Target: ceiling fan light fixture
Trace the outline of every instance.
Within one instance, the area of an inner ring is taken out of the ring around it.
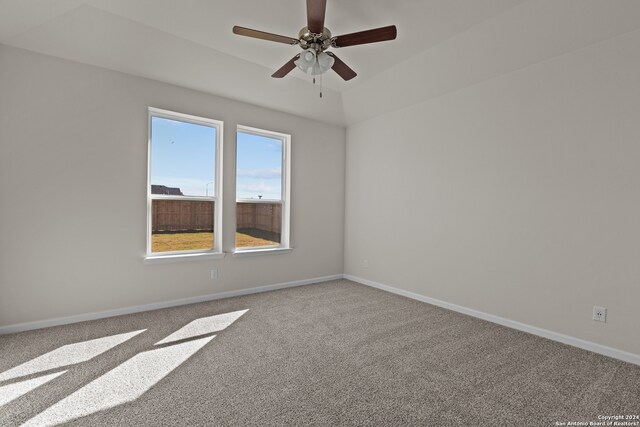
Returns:
[[[309,48],[301,54],[299,58],[294,62],[297,67],[303,72],[308,74],[312,74],[314,67],[316,63],[316,55],[315,51],[311,48]]]
[[[325,52],[321,52],[317,57],[317,62],[321,73],[325,73],[326,72],[333,67],[334,63],[334,58]]]
[[[331,69],[334,63],[334,58],[324,52],[317,54],[313,48],[309,48],[302,53],[298,59],[294,63],[298,68],[306,74],[312,75],[314,76],[326,73],[327,71]]]

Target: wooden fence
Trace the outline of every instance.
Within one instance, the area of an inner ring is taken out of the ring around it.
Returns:
[[[282,211],[282,205],[277,203],[261,203],[239,202],[236,205],[236,220],[238,229],[256,229],[268,232],[277,233],[281,233]]]
[[[202,201],[172,200],[152,200],[152,232],[197,231],[213,231],[214,202]],[[281,230],[282,206],[277,203],[263,203],[237,202],[236,207],[237,229],[255,229],[267,232],[280,234]]]
[[[214,217],[214,202],[203,201],[163,200],[152,200],[152,232],[173,231],[213,231]]]

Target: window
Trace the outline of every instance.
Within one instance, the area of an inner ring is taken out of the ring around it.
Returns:
[[[221,189],[221,148],[222,122],[151,108],[149,112],[149,160],[147,200],[148,208],[147,257],[221,252],[221,241],[220,224],[222,208],[220,199]]]
[[[272,249],[289,249],[289,213],[290,199],[289,195],[290,179],[290,136],[243,126],[238,126],[237,134],[236,159],[236,252]]]

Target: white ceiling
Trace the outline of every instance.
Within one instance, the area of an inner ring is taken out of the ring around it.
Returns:
[[[604,37],[620,26],[615,20],[637,10],[638,0],[328,0],[325,25],[336,35],[394,24],[398,27],[398,40],[337,50],[337,55],[358,73],[357,78],[346,83],[330,71],[324,79],[325,97],[319,101],[316,88],[299,69],[280,81],[269,76],[299,51],[298,47],[233,35],[231,29],[234,24],[293,37],[305,24],[305,0],[0,0],[0,43],[162,81],[332,123],[343,125],[354,117],[360,120],[367,117],[344,110],[360,108],[354,94],[369,92],[379,84],[389,85],[389,74],[402,85],[402,69],[415,62],[429,73],[434,65],[442,67],[442,54],[437,50],[450,45],[449,54],[478,59],[478,49],[487,49],[474,42],[491,33],[498,33],[498,40],[520,40],[524,31],[530,33],[526,41],[538,59],[559,54],[558,49],[570,37],[573,49],[581,46],[573,38],[593,43],[588,34],[575,35],[554,31],[539,34],[536,20],[559,16],[551,25],[572,25],[583,22],[593,26],[592,19],[610,8],[621,12],[595,21]],[[532,4],[537,14],[517,25],[513,25]],[[492,61],[510,63],[509,57],[492,56]],[[428,62],[431,53],[438,54],[439,64]],[[617,32],[639,27],[626,23]],[[503,56],[509,54],[509,48],[502,43]],[[438,70],[444,78],[451,79],[446,70]],[[539,37],[543,52],[535,44]],[[462,84],[474,79],[467,75]],[[447,81],[447,86],[455,86],[455,82]],[[428,84],[439,85],[435,79]]]
[[[215,1],[135,0],[92,0],[87,3],[93,6],[204,46],[254,63],[275,71],[300,51],[300,47],[268,42],[233,35],[231,29],[234,24],[296,38],[299,31],[306,23],[306,0],[223,0]],[[342,49],[338,54],[358,72],[361,80],[365,79],[483,20],[524,0],[486,0],[480,1],[458,0],[352,0],[348,1],[328,0],[325,25],[336,35],[394,24],[401,28],[397,41]],[[340,92],[349,87],[336,74],[330,73],[324,84]],[[305,78],[304,74],[297,72],[293,76]]]

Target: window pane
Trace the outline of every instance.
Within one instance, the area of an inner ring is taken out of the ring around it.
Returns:
[[[237,199],[244,199],[282,200],[282,166],[283,148],[281,140],[241,132],[237,132]]]
[[[216,128],[157,117],[151,117],[151,133],[152,137],[151,148],[151,194],[160,194],[192,196],[215,196],[215,158]]]
[[[194,250],[212,250],[214,245],[214,221],[215,203],[211,201],[165,200],[152,200],[152,252],[164,252]]]
[[[237,222],[236,247],[243,247],[278,246],[281,241],[282,205],[279,203],[261,203],[239,202],[236,204]]]

